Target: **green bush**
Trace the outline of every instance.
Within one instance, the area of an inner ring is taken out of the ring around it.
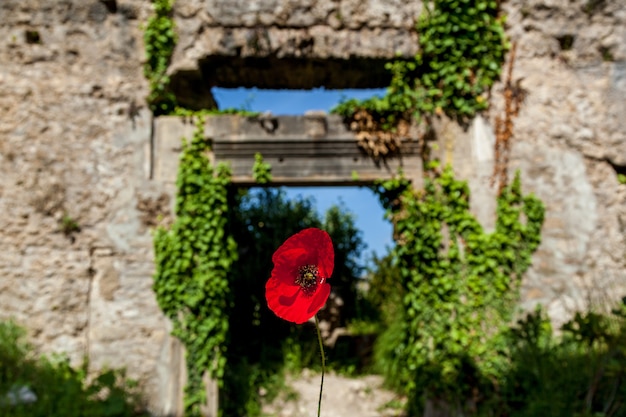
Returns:
[[[0,415],[8,417],[126,417],[148,415],[142,411],[140,398],[136,383],[125,378],[123,370],[106,370],[87,379],[87,362],[81,368],[72,368],[66,356],[47,357],[34,355],[32,347],[25,341],[25,330],[10,321],[0,323]],[[17,393],[21,389],[26,389],[36,396],[36,400],[28,403],[16,401]]]
[[[507,349],[503,353],[510,365],[498,381],[498,393],[485,402],[481,416],[533,417],[538,416],[565,417],[620,417],[626,415],[624,400],[626,395],[626,321],[619,311],[609,316],[590,312],[577,314],[563,326],[561,335],[555,335],[549,321],[539,308],[518,321],[506,334]]]

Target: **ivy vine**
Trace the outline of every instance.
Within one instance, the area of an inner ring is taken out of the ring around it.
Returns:
[[[444,113],[463,122],[488,106],[487,100],[484,95],[499,77],[508,45],[505,39],[504,20],[499,14],[499,2],[495,0],[431,0],[424,3],[424,11],[416,26],[419,36],[419,51],[413,60],[397,60],[385,66],[393,75],[385,96],[361,100],[352,99],[341,102],[333,111],[351,120],[360,110],[372,115],[382,130],[394,130],[400,121],[420,120],[422,116]]]
[[[257,116],[258,112],[249,111],[244,108],[210,109],[191,110],[180,106],[175,94],[170,88],[170,79],[167,72],[177,41],[172,13],[174,0],[152,0],[154,8],[154,14],[149,18],[144,31],[144,40],[146,61],[144,65],[144,75],[149,82],[150,91],[147,97],[148,106],[155,116],[164,115],[174,115],[188,117],[200,117],[217,114],[237,114],[245,116]]]
[[[522,196],[519,174],[498,198],[496,227],[492,233],[486,233],[471,213],[469,204],[470,192],[466,183],[456,179],[450,167],[437,174],[430,170],[423,191],[416,191],[402,178],[379,183],[377,190],[382,202],[394,222],[397,241],[394,253],[400,271],[402,308],[400,337],[393,349],[398,361],[405,364],[400,375],[412,399],[421,398],[425,389],[429,396],[449,401],[472,397],[468,390],[476,385],[474,378],[488,378],[497,374],[498,356],[493,354],[500,328],[508,323],[517,297],[521,277],[530,265],[532,254],[539,245],[544,213],[543,203],[532,195]]]
[[[185,416],[200,416],[200,407],[206,402],[203,376],[206,371],[221,384],[225,363],[225,353],[228,330],[228,314],[231,302],[231,292],[229,288],[229,272],[232,265],[237,259],[237,244],[228,232],[228,188],[231,176],[229,168],[221,163],[214,170],[206,154],[210,145],[204,137],[204,120],[199,118],[193,138],[188,143],[184,139],[177,180],[176,219],[169,230],[161,227],[156,230],[154,237],[156,268],[153,287],[160,307],[173,324],[173,334],[185,345],[188,382],[185,388]]]
[[[149,82],[150,91],[147,100],[150,108],[155,115],[168,114],[172,113],[176,107],[176,97],[169,89],[169,79],[167,71],[176,43],[176,37],[172,15],[172,0],[153,0],[154,10],[154,15],[149,18],[144,33],[144,40],[146,59],[144,66],[144,75]]]
[[[259,184],[267,184],[272,181],[271,164],[265,162],[261,153],[255,153],[255,159],[252,170],[254,180]]]

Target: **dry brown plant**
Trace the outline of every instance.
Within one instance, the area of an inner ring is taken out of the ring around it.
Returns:
[[[518,114],[522,104],[526,96],[526,92],[521,86],[521,78],[513,82],[513,70],[516,54],[516,43],[513,43],[511,50],[503,92],[504,100],[504,114],[495,117],[495,157],[494,170],[491,182],[493,186],[497,181],[498,187],[498,193],[499,195],[508,183],[508,167],[510,155],[511,144],[514,133],[514,119]]]

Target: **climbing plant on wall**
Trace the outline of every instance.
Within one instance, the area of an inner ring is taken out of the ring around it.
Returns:
[[[154,240],[156,267],[153,287],[160,307],[173,324],[173,334],[185,344],[188,381],[185,391],[185,416],[200,416],[200,407],[205,401],[205,389],[202,378],[206,371],[220,382],[224,371],[226,341],[228,330],[228,310],[230,305],[229,270],[237,258],[236,243],[228,232],[228,186],[230,182],[230,169],[221,163],[214,170],[206,154],[209,149],[209,143],[204,137],[204,122],[200,117],[193,137],[189,142],[184,139],[177,180],[176,219],[169,229],[161,227],[155,231]]]
[[[390,263],[399,276],[400,285],[391,285],[384,300],[400,300],[401,307],[385,308],[387,325],[377,344],[377,361],[392,383],[409,394],[410,415],[420,414],[424,398],[451,410],[476,401],[481,389],[493,389],[492,381],[502,370],[504,356],[498,354],[503,342],[501,328],[505,327],[517,299],[519,284],[539,243],[544,211],[542,203],[532,195],[522,196],[519,174],[509,186],[504,181],[498,197],[496,229],[488,234],[469,211],[469,189],[466,183],[455,179],[451,167],[442,170],[425,155],[427,170],[424,190],[414,190],[409,182],[400,178],[380,183],[377,190],[394,223],[396,243]],[[392,76],[386,95],[365,100],[346,100],[332,110],[343,116],[357,133],[359,143],[386,155],[399,148],[398,138],[406,136],[413,121],[430,123],[432,116],[446,115],[464,124],[488,106],[487,93],[498,78],[509,46],[505,39],[503,17],[499,16],[499,2],[487,0],[431,0],[424,3],[424,12],[417,23],[420,50],[413,60],[397,60],[386,65]]]
[[[406,181],[397,179],[380,183],[378,192],[394,222],[397,244],[394,253],[400,270],[402,309],[398,342],[394,347],[384,346],[397,360],[406,364],[396,376],[407,386],[412,400],[416,403],[424,391],[431,397],[449,400],[471,397],[467,391],[478,384],[471,378],[489,378],[497,373],[498,357],[493,349],[498,339],[498,331],[509,319],[522,275],[530,265],[532,254],[540,243],[540,232],[544,216],[543,203],[532,195],[522,196],[519,176],[499,195],[495,231],[486,233],[470,211],[469,202],[470,193],[466,182],[456,180],[450,167],[440,172],[430,171],[423,191],[414,191]]]
[[[367,112],[378,123],[381,129],[388,130],[396,128],[399,122],[428,115],[445,113],[454,118],[464,120],[487,108],[487,101],[484,95],[499,77],[508,45],[505,39],[503,18],[499,16],[499,2],[492,0],[433,0],[424,2],[424,11],[416,26],[419,37],[419,51],[413,60],[397,60],[386,67],[391,71],[392,79],[386,95],[361,101],[353,99],[342,102],[333,111],[349,118],[359,117],[360,112]]]
[[[173,0],[153,0],[154,10],[154,15],[149,18],[144,33],[144,40],[146,59],[144,66],[144,75],[149,81],[150,90],[147,100],[149,107],[155,115],[171,113],[176,107],[176,99],[174,95],[169,89],[169,78],[166,74],[176,42],[173,20],[171,16]]]
[[[238,108],[228,108],[219,110],[215,108],[197,109],[190,109],[180,106],[176,96],[170,87],[170,78],[166,73],[171,60],[177,40],[172,12],[174,0],[152,0],[154,13],[148,20],[144,32],[145,59],[144,68],[144,75],[149,82],[149,93],[146,99],[149,107],[155,116],[164,115],[176,115],[189,117],[196,116],[205,116],[213,114],[238,114],[252,117],[258,113]]]

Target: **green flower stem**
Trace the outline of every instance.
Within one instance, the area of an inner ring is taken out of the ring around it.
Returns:
[[[322,363],[322,369],[320,389],[317,417],[320,417],[322,397],[324,379],[325,369],[325,356],[324,351],[321,334],[319,325],[319,321],[317,315],[315,315],[315,321],[318,338],[319,344]]]

